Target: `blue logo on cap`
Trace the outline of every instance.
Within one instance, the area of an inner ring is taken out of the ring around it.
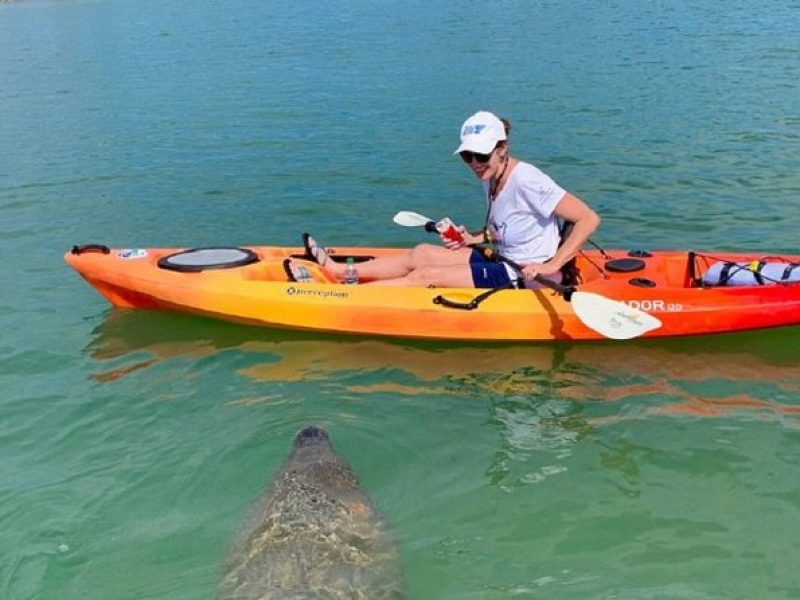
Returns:
[[[462,132],[462,136],[474,134],[478,134],[488,126],[484,124],[478,124],[474,125],[465,125]]]

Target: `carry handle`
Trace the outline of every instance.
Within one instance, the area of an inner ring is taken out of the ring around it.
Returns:
[[[97,253],[108,254],[111,252],[110,248],[104,245],[100,244],[88,244],[84,245],[74,245],[71,250],[71,254],[78,255],[91,252]]]

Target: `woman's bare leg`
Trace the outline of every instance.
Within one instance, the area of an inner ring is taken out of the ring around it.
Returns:
[[[365,285],[409,287],[425,287],[432,286],[470,288],[474,287],[471,266],[467,262],[460,264],[425,266],[414,269],[403,277],[371,281]]]
[[[359,277],[368,280],[386,280],[404,278],[417,269],[428,267],[468,266],[472,250],[468,248],[462,248],[455,250],[450,250],[444,247],[430,244],[421,244],[411,249],[394,255],[377,258],[369,261],[357,263]],[[323,267],[337,276],[343,276],[346,265],[329,259]]]

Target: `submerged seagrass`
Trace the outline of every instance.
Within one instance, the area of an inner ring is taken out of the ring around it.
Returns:
[[[291,454],[274,478],[272,483],[253,508],[239,532],[226,560],[218,591],[219,599],[331,598],[368,599],[403,598],[404,588],[395,551],[389,539],[387,525],[359,485],[356,475],[346,461],[333,450],[326,432],[318,427],[308,427],[296,434]]]

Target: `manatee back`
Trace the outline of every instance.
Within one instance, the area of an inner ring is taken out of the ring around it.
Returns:
[[[390,539],[387,525],[359,484],[356,476],[349,464],[333,450],[325,435],[305,439],[299,446],[296,439],[294,449],[265,492],[254,506],[238,534],[226,561],[224,574],[219,587],[219,597],[224,599],[305,598],[403,598],[403,585],[396,553]]]

